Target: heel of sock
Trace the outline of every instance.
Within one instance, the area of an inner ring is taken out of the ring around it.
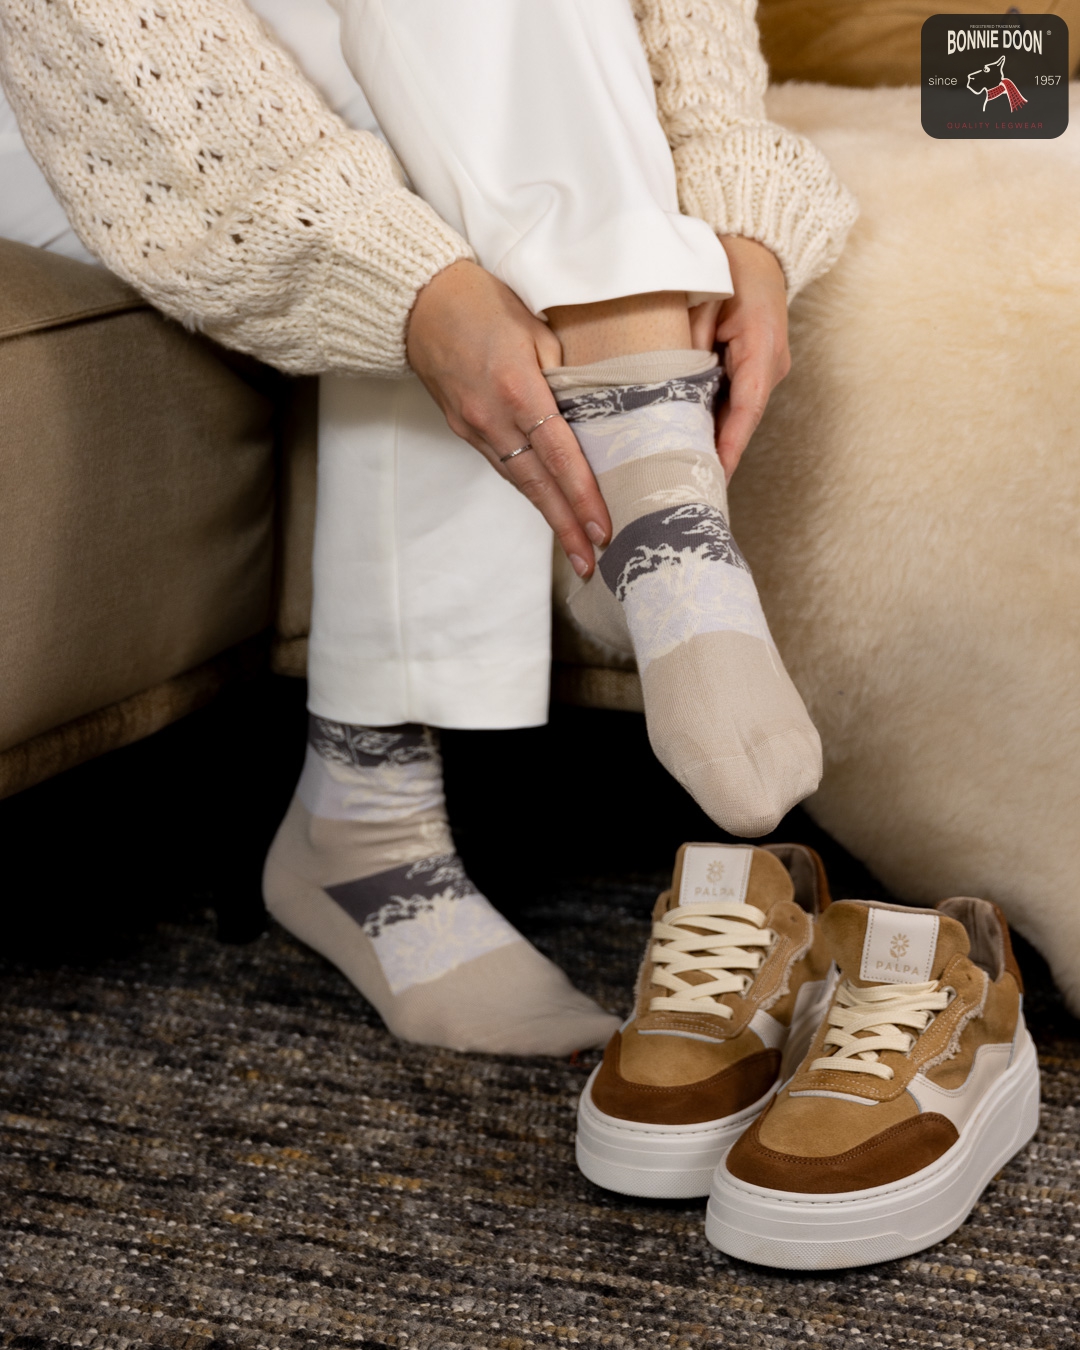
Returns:
[[[586,637],[623,659],[633,659],[635,653],[633,644],[622,607],[612,594],[598,571],[573,594],[567,597],[567,608],[574,623]]]
[[[634,655],[632,641],[622,607],[612,594],[598,570],[587,583],[577,576],[562,552],[558,550],[555,557],[553,587],[556,596],[565,598],[566,610],[574,626],[586,639],[599,645],[605,654],[624,660],[632,660]]]

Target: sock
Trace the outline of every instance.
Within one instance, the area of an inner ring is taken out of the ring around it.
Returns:
[[[464,1051],[561,1055],[606,1043],[619,1022],[571,985],[564,973],[538,951],[473,887],[454,849],[445,812],[441,762],[433,732],[424,727],[366,728],[311,717],[305,764],[293,800],[271,848],[263,877],[267,909],[284,927],[336,965],[376,1008],[392,1033],[406,1040]]]
[[[635,657],[640,674],[650,743],[659,759],[719,826],[737,835],[754,837],[772,831],[784,813],[816,788],[822,771],[820,739],[772,641],[751,573],[728,527],[725,478],[715,450],[712,407],[719,384],[715,355],[679,351],[648,353],[548,372],[549,382],[593,470],[613,520],[613,537],[590,580],[573,584],[568,598],[571,614],[588,634]]]

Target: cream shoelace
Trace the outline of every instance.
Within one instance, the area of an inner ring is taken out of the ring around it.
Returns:
[[[650,1011],[705,1013],[730,1019],[733,1010],[715,1000],[727,993],[745,993],[753,981],[750,972],[758,970],[764,959],[764,950],[773,944],[776,934],[764,925],[764,913],[752,905],[728,902],[673,908],[653,924],[653,982],[673,992],[651,998]],[[709,973],[713,978],[697,983],[689,982],[682,977],[689,972]]]
[[[909,1053],[917,1038],[901,1028],[908,1027],[920,1032],[926,1029],[935,1013],[950,1002],[950,991],[939,991],[936,981],[913,984],[886,984],[864,988],[857,987],[845,980],[839,987],[828,1017],[829,1028],[823,1045],[837,1047],[835,1053],[814,1059],[810,1070],[838,1070],[869,1074],[887,1080],[893,1079],[894,1069],[879,1062],[879,1052],[889,1050]]]

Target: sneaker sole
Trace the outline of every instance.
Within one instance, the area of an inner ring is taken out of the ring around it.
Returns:
[[[729,1147],[765,1108],[776,1091],[801,1061],[831,1000],[837,977],[835,969],[822,981],[804,982],[796,999],[790,1035],[784,1047],[781,1076],[761,1099],[734,1115],[699,1124],[667,1126],[630,1121],[604,1114],[592,1103],[591,1088],[599,1069],[591,1074],[579,1102],[576,1153],[578,1167],[589,1180],[609,1190],[641,1198],[662,1199],[699,1198],[709,1194],[714,1171]]]
[[[775,1085],[758,1101],[736,1114],[717,1120],[687,1125],[656,1125],[620,1119],[601,1112],[591,1100],[591,1088],[599,1069],[591,1074],[579,1101],[575,1155],[579,1169],[589,1180],[602,1187],[625,1195],[653,1199],[685,1199],[707,1196],[719,1161],[738,1137],[767,1106],[776,1089]]]
[[[894,1183],[851,1193],[805,1196],[759,1187],[733,1177],[721,1161],[716,1171],[707,1208],[706,1238],[727,1255],[762,1265],[799,1270],[855,1267],[898,1258],[927,1248],[955,1231],[971,1212],[988,1182],[1034,1135],[1039,1121],[1039,1077],[1036,1051],[1028,1032],[1023,1028],[1015,1062],[997,1079],[949,1152],[921,1171]]]

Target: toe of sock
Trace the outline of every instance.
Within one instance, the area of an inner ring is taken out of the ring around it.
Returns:
[[[724,829],[744,837],[756,837],[772,831],[786,812],[817,788],[822,772],[821,742],[799,694],[771,644],[738,632],[719,631],[701,634],[644,668],[642,683],[649,737],[658,758],[715,822]]]
[[[541,956],[542,968],[537,962],[530,981],[522,986],[517,999],[502,1001],[497,1009],[489,1011],[470,1026],[468,1033],[469,1045],[459,1048],[503,1054],[565,1056],[573,1052],[605,1046],[618,1027],[619,1019],[603,1009],[592,999],[575,988],[563,971]]]
[[[820,738],[809,723],[747,746],[743,754],[719,759],[702,759],[682,766],[682,772],[676,775],[709,816],[723,829],[740,837],[755,838],[773,831],[787,812],[817,789],[822,775],[822,756]]]
[[[404,1039],[461,1051],[499,1054],[560,1056],[604,1045],[617,1028],[620,1021],[574,987],[563,971],[522,937],[517,941],[465,964],[441,979],[410,989],[396,1001],[389,1027]]]
[[[460,1017],[454,1028],[416,1028],[404,1038],[468,1053],[564,1057],[576,1051],[604,1047],[619,1026],[619,1019],[579,994],[580,1002],[525,1007],[510,1012],[476,1008],[470,1017]]]
[[[538,1010],[516,1022],[506,1023],[493,1030],[491,1036],[472,1048],[489,1053],[562,1057],[577,1051],[604,1047],[621,1024],[618,1018],[606,1012],[590,1000],[580,996],[583,1006],[553,1008],[546,1010]]]

